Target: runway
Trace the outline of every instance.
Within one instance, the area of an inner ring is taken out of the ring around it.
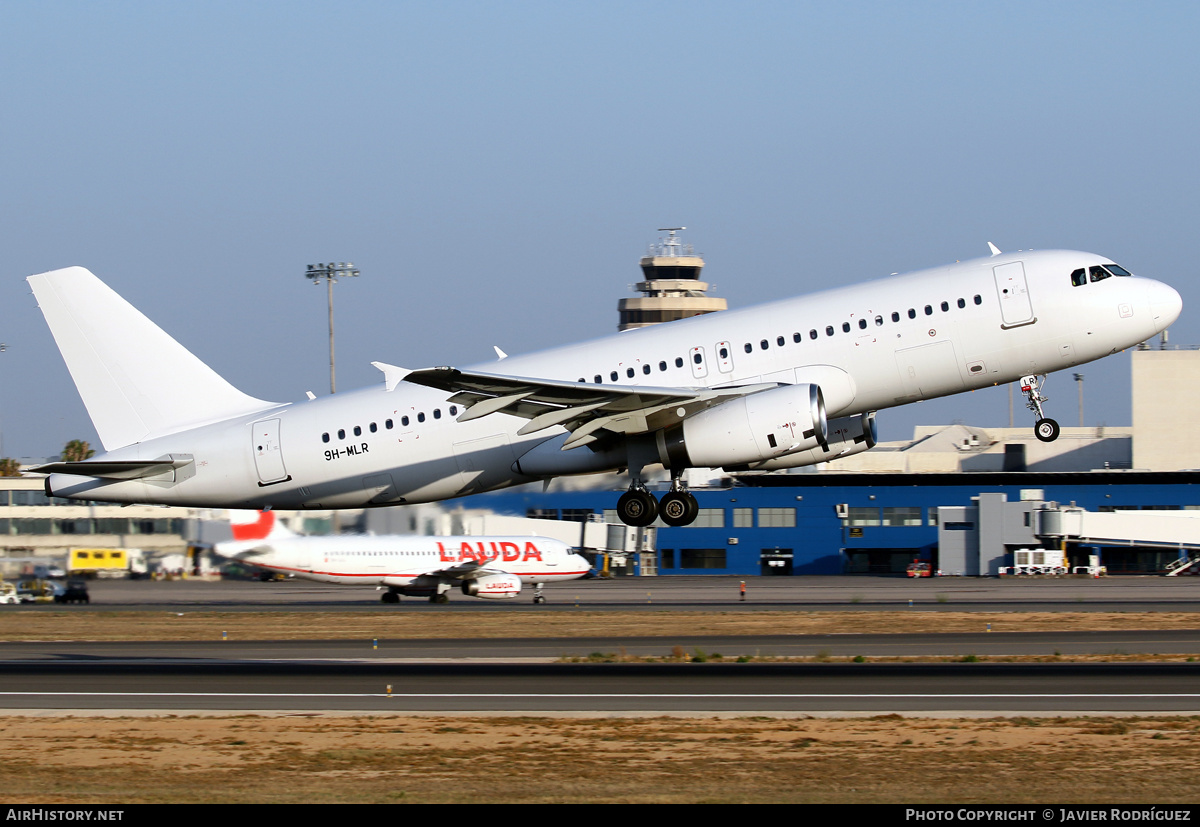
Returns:
[[[960,714],[965,715],[1200,714],[1200,663],[1023,664],[732,663],[736,657],[884,657],[938,655],[961,659],[1005,655],[1200,654],[1200,621],[1192,627],[1134,631],[913,634],[606,636],[548,638],[134,642],[41,641],[0,643],[0,709],[24,712],[207,713],[706,714]],[[1153,578],[1040,581],[951,580],[913,581],[894,578],[748,578],[748,600],[737,599],[738,578],[689,577],[564,583],[539,611],[597,610],[842,611],[1142,611],[1196,612],[1198,580]],[[372,590],[297,582],[241,583],[95,581],[90,605],[4,607],[16,612],[193,612],[415,612],[433,622],[444,611],[481,612],[493,630],[507,611],[533,609],[524,602],[489,603],[458,596],[449,607],[416,600],[385,607]],[[565,659],[617,653],[660,658],[673,654],[709,660],[701,663],[567,663]]]
[[[6,666],[0,691],[0,708],[15,710],[128,710],[245,712],[249,711],[436,712],[503,714],[604,713],[684,714],[738,712],[748,714],[797,713],[1039,714],[1152,713],[1196,714],[1200,707],[1200,669],[1193,664],[1055,665],[954,664],[950,665],[790,664],[532,664],[407,664],[372,663],[172,664],[133,665],[71,664]]]

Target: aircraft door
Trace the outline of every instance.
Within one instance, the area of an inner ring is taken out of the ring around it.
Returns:
[[[700,379],[707,377],[708,371],[703,347],[692,347],[689,352],[689,358],[693,375],[695,378]]]
[[[282,454],[280,434],[280,418],[256,422],[252,427],[252,445],[260,486],[286,481],[291,478],[286,471]]]
[[[994,277],[1002,315],[1002,327],[1006,329],[1036,322],[1036,318],[1032,309],[1023,263],[1018,261],[994,267]]]
[[[715,344],[715,351],[717,355],[717,362],[718,370],[723,373],[731,373],[733,369],[732,358],[732,350],[728,341],[722,341]]]

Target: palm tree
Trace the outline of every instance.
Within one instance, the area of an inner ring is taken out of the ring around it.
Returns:
[[[85,460],[93,456],[95,452],[87,441],[77,440],[72,440],[67,443],[62,452],[61,457],[62,461],[71,462],[76,462]]]
[[[0,477],[15,477],[20,476],[20,464],[17,460],[10,458],[0,458]]]

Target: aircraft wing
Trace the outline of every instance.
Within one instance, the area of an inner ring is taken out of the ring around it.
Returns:
[[[482,563],[477,560],[467,560],[458,564],[444,568],[424,572],[416,577],[435,577],[456,580],[471,580],[485,575],[496,574],[510,575],[511,572],[496,568],[489,568],[486,563]]]
[[[448,400],[466,407],[457,420],[463,422],[496,413],[508,414],[530,420],[517,433],[523,435],[560,425],[570,432],[563,449],[589,444],[601,438],[604,431],[622,434],[640,434],[661,429],[701,410],[731,399],[778,387],[778,383],[762,383],[721,388],[675,388],[648,386],[601,385],[464,371],[447,366],[407,372],[402,380],[452,393]]]

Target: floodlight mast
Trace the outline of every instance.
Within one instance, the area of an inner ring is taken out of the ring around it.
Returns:
[[[319,285],[322,280],[326,282],[328,290],[328,314],[331,394],[336,393],[335,352],[333,297],[333,286],[339,277],[359,277],[360,271],[354,267],[352,263],[346,262],[337,263],[330,262],[307,265],[306,277],[310,279],[315,285]]]

